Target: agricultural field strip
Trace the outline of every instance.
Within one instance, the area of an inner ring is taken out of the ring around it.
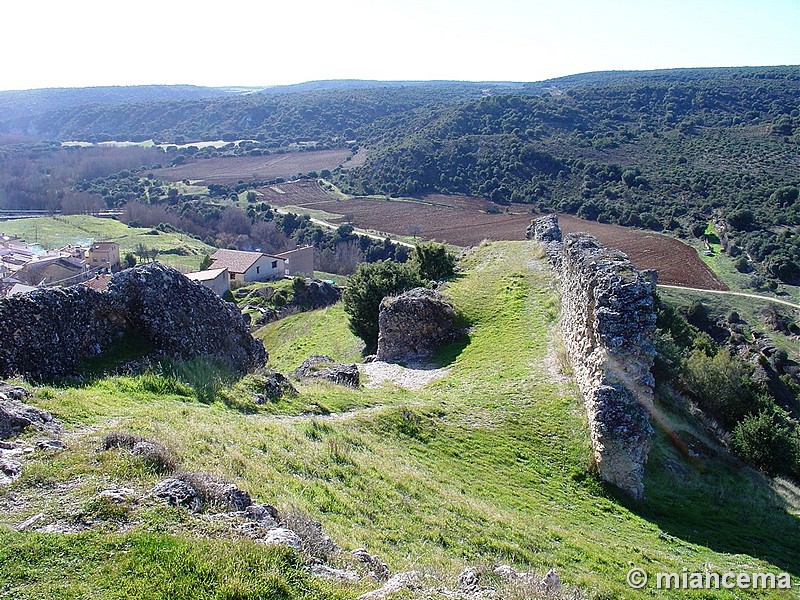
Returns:
[[[379,241],[389,238],[394,243],[411,248],[415,245],[395,238],[390,234],[380,235],[358,228],[354,228],[354,233],[366,236]],[[338,229],[339,225],[328,222],[314,217],[310,217],[311,222],[320,226],[334,230]],[[280,213],[285,214],[292,212],[292,211],[276,207],[275,210]]]
[[[739,296],[777,303],[791,307],[800,310],[800,305],[788,301],[767,296],[727,290],[717,290],[703,289],[677,285],[665,284],[658,284],[658,287],[673,289],[693,291],[697,292]]]

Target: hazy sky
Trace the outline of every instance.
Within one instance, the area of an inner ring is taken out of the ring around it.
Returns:
[[[7,0],[0,11],[0,56],[0,89],[165,83],[185,83],[216,86],[286,84],[318,79],[434,79],[534,81],[586,71],[685,67],[800,64],[800,0],[477,0],[260,0],[187,1],[183,0]]]

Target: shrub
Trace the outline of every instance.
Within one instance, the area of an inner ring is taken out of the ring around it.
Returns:
[[[350,278],[342,296],[344,308],[350,317],[349,326],[352,332],[364,341],[368,350],[373,350],[377,347],[379,306],[384,297],[396,294],[421,285],[421,281],[417,270],[406,264],[386,260],[373,263],[361,263]]]
[[[796,477],[800,476],[800,436],[791,428],[786,414],[775,410],[766,409],[757,414],[747,415],[732,431],[732,444],[735,452],[741,457],[770,475],[784,474]]]
[[[455,258],[453,254],[447,250],[445,245],[431,241],[418,244],[415,247],[412,259],[412,263],[418,269],[420,277],[424,280],[431,281],[438,281],[453,276],[455,265]]]
[[[729,429],[736,425],[740,420],[757,409],[759,405],[751,380],[752,369],[742,360],[732,355],[726,350],[720,350],[713,356],[708,356],[703,350],[694,349],[685,362],[685,370],[680,381],[702,408],[708,412],[724,426]]]

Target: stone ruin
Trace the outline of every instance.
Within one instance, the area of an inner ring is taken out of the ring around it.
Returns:
[[[40,380],[50,380],[78,374],[82,360],[105,353],[113,344],[127,335],[140,338],[152,346],[156,355],[184,359],[206,356],[215,357],[234,370],[245,372],[263,366],[268,356],[263,345],[250,334],[249,328],[236,306],[223,300],[210,290],[188,279],[174,269],[159,263],[151,263],[123,271],[113,276],[106,292],[98,292],[82,285],[65,288],[48,288],[0,300],[0,376],[19,376]]]
[[[650,372],[656,354],[653,340],[656,324],[654,297],[656,283],[655,272],[638,272],[624,253],[603,246],[592,235],[572,233],[562,238],[556,215],[550,215],[533,220],[527,236],[545,244],[548,258],[558,273],[562,292],[561,326],[567,351],[586,406],[595,463],[601,478],[619,487],[636,499],[643,498],[643,474],[651,444],[652,428],[648,420],[653,404],[654,379]]]
[[[452,305],[446,297],[437,291],[425,288],[414,288],[395,297],[387,297],[382,300],[379,310],[379,333],[377,351],[377,360],[389,362],[429,360],[438,348],[454,341],[465,333],[457,327],[457,315]]]

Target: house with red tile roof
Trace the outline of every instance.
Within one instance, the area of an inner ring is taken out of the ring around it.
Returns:
[[[229,274],[230,282],[239,282],[243,283],[257,281],[263,281],[284,277],[284,259],[259,252],[219,249],[211,256],[212,262],[209,269],[227,269]]]

